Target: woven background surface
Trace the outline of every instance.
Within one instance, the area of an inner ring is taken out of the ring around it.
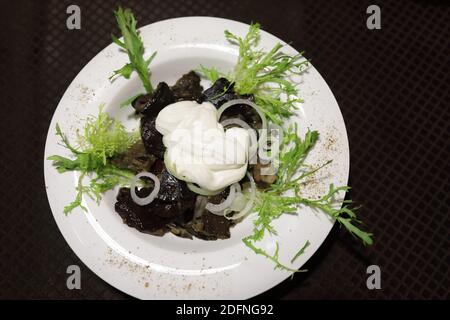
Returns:
[[[259,21],[264,29],[303,50],[326,80],[335,95],[344,116],[350,141],[351,159],[350,183],[352,199],[363,205],[359,215],[376,237],[376,244],[370,248],[364,248],[344,231],[336,227],[323,245],[306,266],[310,271],[285,282],[258,297],[288,299],[409,299],[450,299],[450,219],[450,107],[449,57],[450,51],[450,6],[436,1],[275,1],[242,2],[238,1],[185,0],[181,1],[133,1],[121,3],[133,9],[141,25],[172,17],[195,15],[219,16],[246,22]],[[130,298],[104,282],[83,265],[64,241],[53,219],[47,200],[43,178],[43,158],[45,139],[52,115],[65,89],[85,64],[110,42],[110,34],[117,31],[112,11],[118,5],[117,1],[15,1],[3,2],[0,17],[0,95],[1,163],[0,168],[0,298],[55,299],[125,299]],[[382,30],[370,31],[365,26],[367,5],[377,3],[382,9]],[[67,5],[78,4],[82,12],[82,30],[69,32],[65,26]],[[82,290],[69,291],[66,287],[66,267],[76,263],[82,267]],[[366,267],[371,264],[380,265],[382,272],[382,290],[366,289]]]

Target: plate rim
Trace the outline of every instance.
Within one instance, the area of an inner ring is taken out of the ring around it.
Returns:
[[[54,117],[61,103],[77,79],[98,56],[114,44],[110,43],[89,60],[77,74],[64,92],[53,114],[49,125],[45,144],[44,159],[44,176],[47,198],[54,219],[60,232],[68,245],[82,263],[87,267],[95,274],[110,285],[119,290],[135,298],[142,298],[128,290],[124,290],[124,288],[120,288],[115,285],[93,266],[88,264],[85,260],[81,258],[78,250],[69,238],[68,234],[64,233],[56,215],[64,215],[60,212],[54,212],[47,187],[47,164],[48,160],[46,160],[47,154],[47,147],[50,135],[54,135],[52,128]],[[141,27],[138,29],[140,30],[156,24],[194,19],[204,19],[220,21],[224,23],[236,23],[248,27],[249,25],[243,22],[235,20],[218,17],[202,16],[188,16],[186,17],[180,17],[172,18],[156,21]],[[315,66],[312,66],[323,80],[326,86],[329,90],[337,106],[337,111],[339,115],[345,135],[345,140],[347,148],[344,152],[348,155],[348,160],[346,164],[346,184],[348,182],[350,171],[350,150],[346,125],[342,112],[336,99],[330,88]],[[318,246],[307,260],[309,260],[317,251],[322,245],[327,238],[335,222],[336,221],[332,221],[331,225],[324,236],[323,240]],[[246,298],[251,298],[273,288],[273,287],[287,279],[288,275],[283,280],[279,281],[275,280],[273,285],[261,291],[256,292]],[[262,29],[261,35],[262,37],[267,34],[285,44],[283,40],[272,34]],[[298,52],[296,49],[288,45],[289,47]]]

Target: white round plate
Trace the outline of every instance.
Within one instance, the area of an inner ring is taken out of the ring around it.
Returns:
[[[253,214],[232,229],[230,239],[217,241],[189,240],[176,237],[170,234],[158,237],[142,233],[125,225],[114,209],[116,190],[107,192],[99,205],[87,197],[82,200],[88,212],[77,209],[67,216],[63,212],[63,207],[74,199],[78,172],[59,174],[49,160],[44,160],[45,180],[49,202],[58,227],[71,248],[86,265],[101,278],[118,289],[132,296],[143,299],[246,299],[261,293],[275,286],[291,275],[288,271],[274,270],[274,264],[264,257],[257,255],[243,244],[242,238],[252,233]],[[153,85],[163,80],[171,85],[183,74],[202,65],[210,67],[214,66],[225,72],[233,69],[238,53],[238,48],[224,40],[224,29],[242,36],[247,33],[249,25],[229,20],[207,17],[184,17],[157,22],[140,29],[147,56],[157,50],[157,54],[150,66]],[[136,73],[128,80],[120,78],[111,83],[108,79],[112,72],[127,63],[128,56],[114,44],[110,44],[88,63],[71,83],[57,107],[50,125],[45,148],[45,158],[54,154],[70,156],[68,151],[61,146],[55,132],[56,123],[74,140],[77,128],[82,128],[84,119],[89,115],[97,115],[99,104],[104,103],[106,111],[112,116],[123,121],[130,130],[138,127],[138,120],[131,116],[132,108],[119,108],[120,102],[139,92],[144,92]],[[304,193],[309,196],[317,196],[326,192],[329,184],[343,185],[347,183],[349,168],[349,149],[344,121],[337,103],[327,84],[313,66],[299,80],[300,95],[305,101],[294,118],[303,133],[309,128],[319,131],[321,139],[308,158],[309,164],[318,165],[332,158],[333,163],[325,168],[304,187]],[[273,223],[279,235],[266,238],[257,244],[268,252],[274,252],[277,240],[280,246],[279,259],[288,265],[292,257],[308,239],[311,243],[304,254],[291,266],[298,269],[312,256],[327,236],[334,222],[321,212],[312,211],[308,208],[300,208],[298,215],[285,215]],[[260,45],[267,49],[282,41],[269,33],[262,31]],[[287,45],[282,51],[291,54],[298,54],[295,49]],[[203,82],[204,87],[210,84]]]

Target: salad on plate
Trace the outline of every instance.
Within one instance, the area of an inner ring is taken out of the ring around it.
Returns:
[[[59,172],[75,171],[79,173],[75,199],[63,209],[66,215],[77,209],[87,210],[83,205],[83,197],[87,196],[100,202],[104,193],[109,190],[117,190],[115,211],[127,226],[149,235],[162,237],[169,233],[187,240],[195,238],[210,241],[230,238],[230,229],[246,219],[252,219],[254,231],[242,239],[243,243],[257,254],[262,255],[274,262],[275,267],[293,272],[303,271],[289,267],[289,261],[280,261],[278,242],[274,252],[268,252],[257,245],[264,237],[282,232],[274,227],[273,222],[283,215],[297,214],[299,207],[307,206],[334,219],[365,245],[372,245],[372,234],[362,230],[351,200],[344,200],[342,206],[336,206],[336,198],[349,190],[348,186],[329,185],[328,192],[316,198],[307,197],[301,193],[306,181],[334,160],[330,159],[318,165],[311,165],[305,160],[319,140],[319,132],[309,129],[303,137],[299,135],[298,127],[303,124],[289,121],[303,101],[299,94],[298,84],[291,78],[306,71],[309,63],[302,54],[290,55],[283,53],[283,44],[278,44],[267,51],[259,47],[260,25],[256,23],[250,26],[247,35],[238,35],[225,30],[224,34],[227,40],[239,47],[239,56],[233,69],[226,72],[200,65],[194,70],[186,70],[175,83],[160,82],[155,87],[151,80],[151,64],[157,52],[147,53],[137,27],[137,22],[130,10],[119,8],[115,15],[122,37],[113,37],[113,41],[129,58],[129,62],[119,69],[111,71],[111,81],[118,77],[128,78],[136,72],[146,92],[138,92],[116,108],[129,108],[130,115],[139,118],[139,127],[132,131],[127,131],[122,123],[104,111],[104,106],[100,106],[97,115],[85,119],[83,130],[77,131],[77,141],[70,141],[59,124],[55,133],[71,155],[53,155],[48,158]],[[308,248],[309,241],[298,244],[299,250],[291,259],[290,264]],[[211,85],[202,87],[204,81]]]

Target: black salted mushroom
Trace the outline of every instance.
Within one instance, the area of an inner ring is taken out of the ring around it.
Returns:
[[[180,100],[199,100],[203,89],[200,84],[200,78],[195,72],[191,71],[180,78],[171,89],[165,82],[160,82],[153,93],[139,96],[131,103],[136,112],[143,115],[140,127],[141,133],[141,137],[147,152],[158,158],[163,158],[165,148],[162,141],[162,135],[156,130],[155,125],[156,117],[161,110],[168,105]]]
[[[120,216],[125,224],[140,231],[140,232],[147,233],[154,235],[161,236],[167,232],[166,224],[170,223],[171,219],[152,214],[152,211],[156,210],[158,205],[155,201],[146,206],[141,206],[135,203],[131,197],[130,188],[121,188],[117,196],[117,200],[115,204],[115,210]],[[149,194],[152,191],[149,189],[142,189],[137,191],[137,195],[143,197]],[[171,207],[166,207],[166,212],[172,212]]]
[[[164,146],[162,141],[163,137],[157,130],[155,126],[156,122],[156,117],[150,116],[145,116],[141,118],[140,124],[140,128],[141,138],[145,147],[146,151],[151,154],[158,158],[163,159],[165,150],[165,146]]]
[[[185,226],[186,230],[193,235],[198,238],[205,240],[209,240],[226,239],[230,238],[230,229],[233,224],[230,220],[222,216],[214,214],[207,210],[203,206],[203,210],[197,215],[193,221]],[[207,197],[207,202],[210,202],[214,204],[218,204],[224,201],[228,196],[228,189],[216,195]]]
[[[230,238],[230,228],[232,225],[231,221],[221,216],[216,215],[212,213],[205,209],[201,217],[197,218],[190,223],[185,226],[185,229],[191,234],[199,239],[211,241],[219,239],[226,239]]]
[[[201,78],[193,71],[191,71],[179,78],[171,88],[164,82],[160,82],[153,93],[141,95],[133,100],[132,105],[136,112],[142,114],[156,117],[159,112],[166,106],[177,101],[186,100],[192,100],[197,101],[202,97],[203,88],[200,84]]]
[[[247,99],[252,100],[253,96],[241,96],[234,92],[233,84],[223,78],[216,81],[211,88],[204,91],[200,84],[200,77],[192,71],[182,76],[171,88],[164,82],[159,83],[153,94],[142,95],[134,100],[132,104],[138,114],[142,115],[140,126],[141,140],[115,160],[115,165],[121,168],[128,169],[134,172],[147,171],[151,172],[157,176],[160,182],[160,190],[156,198],[148,205],[140,206],[132,200],[129,188],[121,188],[117,197],[115,209],[127,225],[145,233],[161,236],[168,232],[180,237],[189,238],[195,237],[206,240],[226,239],[230,237],[230,229],[235,223],[222,216],[216,215],[205,209],[206,202],[217,204],[222,202],[228,197],[228,190],[217,195],[208,197],[199,196],[188,189],[185,182],[177,179],[168,172],[164,163],[164,156],[165,148],[162,141],[163,136],[155,128],[156,117],[163,108],[172,103],[183,100],[208,101],[212,103],[218,108],[224,103],[236,99]],[[252,108],[245,105],[238,105],[228,108],[223,115],[222,119],[237,117],[245,121],[255,128],[260,127],[260,120],[256,112]],[[149,186],[135,191],[139,196],[144,197],[152,191],[152,182]]]
[[[192,100],[196,101],[200,99],[203,91],[203,87],[199,84],[201,80],[198,74],[191,70],[189,73],[183,75],[171,88],[172,91],[177,100],[181,101],[184,100]]]
[[[139,96],[133,100],[132,105],[136,112],[144,115],[149,116],[156,117],[161,110],[168,105],[175,102],[176,99],[172,91],[168,85],[164,82],[160,82],[157,86],[153,93]]]
[[[211,102],[217,109],[227,102],[238,99],[250,100],[252,103],[254,99],[253,95],[240,95],[234,91],[234,84],[224,78],[218,78],[212,86],[204,91],[201,97],[201,101]],[[254,129],[260,129],[262,126],[262,122],[260,117],[256,111],[252,107],[245,104],[237,104],[226,109],[221,116],[220,120],[234,119],[236,118],[245,122]]]
[[[117,201],[115,205],[115,209],[125,223],[129,226],[137,229],[142,232],[161,236],[171,229],[167,228],[169,224],[177,224],[182,225],[187,223],[193,219],[194,211],[195,207],[196,195],[187,188],[185,182],[179,180],[172,176],[164,169],[159,176],[160,183],[161,187],[157,197],[149,204],[142,206],[135,203],[131,197],[131,193],[129,188],[121,188],[117,197]],[[141,197],[147,196],[151,192],[152,187],[136,189],[136,194]]]
[[[142,140],[139,140],[123,153],[115,157],[110,162],[115,166],[121,169],[129,170],[137,174],[138,173],[144,171],[149,171],[152,166],[153,166],[156,159],[155,157],[147,152],[143,143]]]
[[[155,125],[156,117],[161,110],[168,105],[176,101],[175,97],[169,87],[165,82],[160,82],[152,94],[141,95],[135,99],[132,103],[133,108],[135,108],[136,112],[142,114],[140,126],[141,137],[144,145],[148,153],[153,155],[158,158],[163,158],[165,148],[162,141],[162,135],[156,130]]]
[[[266,164],[260,163],[262,162],[258,159],[259,160],[252,168],[252,175],[257,186],[260,188],[264,189],[269,187],[276,182],[278,176],[274,173],[270,172],[270,163]],[[263,171],[265,170],[269,171],[267,172]]]
[[[205,210],[202,216],[203,228],[203,232],[210,235],[215,235],[219,239],[226,239],[230,237],[230,228],[232,224],[231,220],[228,219],[221,215],[217,215],[207,210]],[[229,195],[229,188],[227,188],[217,195],[212,196],[208,197],[208,201],[213,204],[219,204],[226,200]]]
[[[240,98],[238,94],[234,92],[234,86],[231,82],[224,78],[219,78],[214,82],[212,86],[204,91],[201,96],[201,100],[204,101],[210,102],[218,108],[219,107],[228,101]]]

